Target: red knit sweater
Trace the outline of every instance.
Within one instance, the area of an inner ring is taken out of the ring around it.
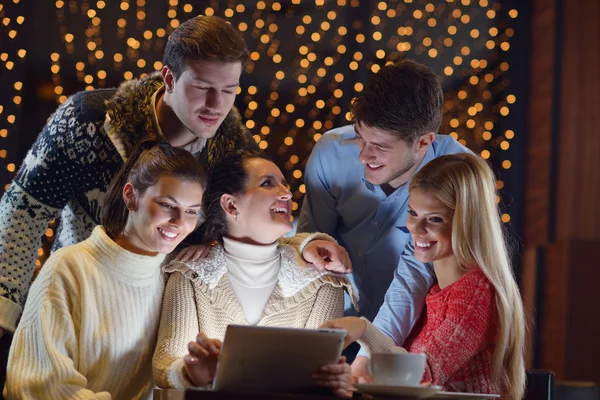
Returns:
[[[426,308],[417,325],[405,343],[405,348],[410,352],[425,353],[427,357],[427,365],[423,381],[429,381],[436,385],[443,386],[446,391],[480,393],[498,393],[497,388],[492,383],[490,368],[497,332],[497,317],[494,288],[481,270],[477,268],[467,273],[456,282],[441,290],[437,284],[432,287],[426,299]]]

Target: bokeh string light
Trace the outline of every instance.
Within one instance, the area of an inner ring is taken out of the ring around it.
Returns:
[[[251,60],[246,67],[236,103],[260,148],[270,154],[283,169],[292,187],[294,216],[298,213],[305,190],[304,168],[310,152],[325,131],[349,123],[349,101],[362,90],[369,75],[388,63],[407,58],[429,65],[441,78],[446,97],[445,110],[441,133],[449,134],[489,161],[499,172],[498,188],[502,196],[505,186],[503,177],[512,172],[511,143],[519,133],[501,123],[517,103],[508,79],[512,66],[505,60],[515,36],[513,20],[518,17],[518,10],[504,7],[501,1],[485,0],[399,0],[381,1],[353,0],[223,1],[197,2],[174,0],[160,2],[149,0],[90,1],[56,0],[55,5],[61,45],[49,50],[49,63],[56,101],[60,105],[73,91],[112,86],[160,68],[163,48],[170,33],[183,21],[198,14],[217,15],[225,18],[243,33],[251,52]],[[0,109],[0,118],[6,121],[7,105]],[[512,217],[506,212],[501,219],[508,223]]]
[[[21,12],[23,8],[19,0],[13,0],[12,2],[0,3],[0,23],[3,28],[0,32],[0,77],[0,89],[3,94],[0,100],[0,160],[1,176],[13,176],[17,168],[18,162],[14,149],[16,146],[8,140],[9,135],[16,135],[20,127],[21,117],[21,109],[23,100],[24,80],[25,75],[23,66],[27,53],[27,49],[20,47],[20,38],[27,27],[25,16]],[[7,183],[0,189],[5,191],[8,187]]]

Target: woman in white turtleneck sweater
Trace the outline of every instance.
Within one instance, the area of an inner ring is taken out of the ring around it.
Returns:
[[[103,205],[102,226],[97,226],[87,240],[61,249],[51,255],[33,284],[11,346],[4,394],[6,399],[134,399],[151,398],[153,386],[151,359],[156,342],[164,280],[160,265],[164,258],[195,228],[205,176],[202,167],[189,152],[165,144],[143,143],[130,157],[111,185]]]
[[[304,328],[317,328],[331,317],[344,315],[344,290],[354,295],[347,277],[321,272],[300,257],[306,243],[316,238],[334,240],[325,234],[298,235],[291,239],[282,239],[292,228],[290,220],[292,195],[280,169],[260,152],[231,155],[212,168],[203,200],[203,210],[205,214],[205,242],[216,242],[207,257],[194,261],[173,261],[165,269],[170,274],[165,292],[157,346],[153,361],[154,377],[159,387],[182,388],[207,385],[214,377],[217,355],[227,327],[231,324]],[[339,386],[323,383],[337,394],[345,395],[349,386],[349,375],[343,362],[330,372]]]

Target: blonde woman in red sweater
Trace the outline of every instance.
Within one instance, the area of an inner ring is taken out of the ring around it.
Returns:
[[[407,222],[414,244],[415,256],[419,261],[432,263],[437,280],[426,298],[426,309],[402,347],[363,318],[349,317],[327,322],[324,326],[348,330],[347,343],[357,341],[372,353],[404,351],[427,354],[427,363],[423,380],[442,386],[447,391],[502,394],[502,398],[521,399],[524,391],[525,373],[523,356],[524,340],[524,313],[518,288],[514,279],[496,203],[495,177],[487,163],[479,157],[464,153],[438,157],[427,164],[413,177],[410,186],[409,208]],[[371,377],[365,372],[357,375],[369,381]]]

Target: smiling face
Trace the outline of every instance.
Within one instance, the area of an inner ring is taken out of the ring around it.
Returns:
[[[253,243],[266,244],[272,243],[292,230],[292,224],[290,220],[292,197],[288,184],[281,171],[273,162],[260,158],[251,158],[243,164],[248,177],[245,189],[243,193],[235,197],[226,195],[222,198],[222,204],[228,216],[229,226],[228,233],[231,237]]]
[[[414,248],[415,258],[423,263],[442,261],[449,258],[454,258],[452,246],[452,227],[454,211],[441,202],[438,198],[428,193],[418,189],[412,189],[410,193],[408,204],[408,208],[407,227],[410,232],[415,245]]]
[[[355,125],[355,130],[357,135],[356,142],[360,151],[359,158],[360,162],[364,164],[365,177],[369,182],[379,185],[388,184],[394,188],[396,188],[405,183],[417,167],[417,163],[421,161],[428,146],[423,150],[419,145],[419,141],[413,144],[407,142],[396,137],[393,133],[377,128],[373,128],[358,122]]]
[[[234,103],[242,68],[241,62],[224,62],[216,60],[189,60],[186,67],[179,78],[175,78],[173,73],[168,66],[163,67],[162,73],[165,84],[164,102],[169,105],[183,126],[183,132],[179,135],[184,135],[190,140],[197,138],[210,138],[214,136],[218,128],[230,111]]]
[[[195,229],[198,214],[204,189],[199,183],[187,181],[173,176],[163,176],[153,185],[147,188],[140,196],[129,182],[124,189],[124,198],[129,207],[129,215],[124,232],[116,241],[119,245],[137,254],[154,255],[160,253],[167,254],[173,251],[182,240]]]

